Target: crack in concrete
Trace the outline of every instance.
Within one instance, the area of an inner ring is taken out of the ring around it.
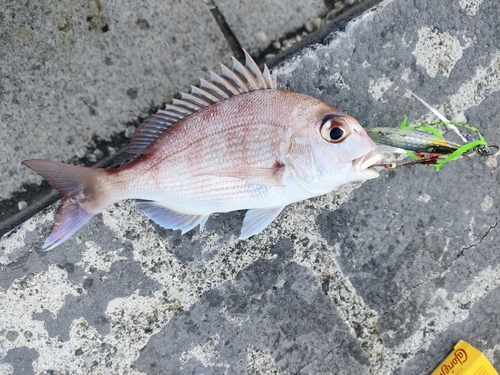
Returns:
[[[231,29],[224,16],[217,6],[213,0],[206,0],[207,7],[208,7],[221,32],[224,36],[230,48],[233,55],[239,60],[244,60],[244,55],[242,51],[242,47],[240,43]]]
[[[472,249],[482,243],[491,232],[491,231],[497,227],[499,221],[496,221],[493,225],[489,226],[485,233],[482,235],[480,239],[461,248],[455,257],[448,265],[444,267],[444,269],[438,276],[429,278],[415,285],[411,286],[411,289],[415,289],[429,282],[445,276],[453,265],[458,259],[463,257],[466,251]],[[398,306],[399,302],[393,306],[394,308]]]
[[[348,333],[347,332],[344,336],[344,337],[337,346],[335,346],[330,350],[320,359],[321,361],[323,360],[335,350],[343,345],[348,335]],[[319,361],[317,360],[312,360],[314,361],[310,361],[305,364],[292,375],[297,375],[306,367],[312,363]]]
[[[431,281],[444,276],[456,261],[458,259],[463,256],[466,251],[482,243],[498,225],[498,221],[495,221],[495,223],[489,227],[480,239],[462,248],[456,258],[447,266],[445,270],[435,277],[426,279],[426,280],[411,287],[411,291]],[[383,345],[377,349],[377,343],[372,340],[367,340],[366,336],[369,332],[365,332],[365,334],[355,336],[362,342],[369,344],[371,348],[369,351],[364,350],[367,354],[372,353],[369,357],[371,364],[377,363],[376,356],[378,355],[387,360],[387,354],[384,349]],[[401,354],[412,348],[412,340],[416,338],[413,336],[405,340],[405,342],[398,346],[393,352],[392,359],[394,362],[392,367],[393,369],[407,361]],[[385,314],[406,302],[411,301],[408,296],[404,296],[399,301],[389,308]],[[426,326],[428,322],[422,322],[422,327]],[[383,341],[379,333],[378,335],[382,344]],[[372,367],[370,374],[374,372]],[[368,328],[365,324],[364,328]]]
[[[498,224],[498,221],[494,221],[496,222],[488,228],[483,236],[477,241],[466,246],[461,249],[453,262],[451,262],[447,269],[459,258],[464,256],[465,251],[466,251],[473,248],[477,246],[484,241],[484,240],[490,233]]]

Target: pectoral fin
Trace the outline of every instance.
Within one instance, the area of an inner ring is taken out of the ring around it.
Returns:
[[[293,141],[292,146],[288,152],[286,156],[287,161],[291,169],[293,174],[307,180],[312,180],[316,178],[317,174],[315,166],[315,162],[314,157],[310,144],[306,140],[298,138]]]
[[[241,168],[217,170],[204,172],[203,174],[224,177],[231,177],[243,179],[251,183],[267,186],[284,186],[284,175],[286,171],[286,167],[284,166],[274,168]]]
[[[183,234],[189,231],[198,225],[202,228],[208,219],[210,215],[190,215],[178,213],[167,208],[159,205],[153,202],[137,202],[135,206],[139,209],[151,219],[164,228],[176,230],[180,229]]]
[[[252,209],[248,210],[243,221],[243,225],[239,239],[246,239],[261,232],[280,214],[284,207],[274,207],[276,208],[262,209]]]
[[[318,184],[317,181],[319,177],[318,176],[313,153],[309,142],[303,139],[298,138],[293,141],[292,146],[286,157],[291,172],[295,178],[296,182],[305,190],[316,195],[322,195],[332,190],[330,189]]]

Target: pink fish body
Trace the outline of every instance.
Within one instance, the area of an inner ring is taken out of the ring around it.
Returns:
[[[379,174],[368,168],[382,158],[376,146],[355,119],[324,102],[306,95],[276,89],[276,83],[266,67],[262,73],[247,53],[246,68],[233,58],[233,71],[222,65],[222,76],[212,73],[210,81],[201,80],[201,88],[193,87],[191,92],[148,119],[138,128],[127,151],[138,156],[133,161],[118,168],[110,169],[85,168],[44,160],[28,160],[23,163],[46,178],[63,196],[51,233],[44,243],[44,248],[52,248],[63,242],[95,215],[108,206],[124,199],[140,199],[136,206],[158,224],[168,229],[181,229],[183,233],[205,223],[211,213],[247,209],[240,238],[244,239],[259,233],[269,225],[288,204],[327,193],[342,185],[374,178]]]

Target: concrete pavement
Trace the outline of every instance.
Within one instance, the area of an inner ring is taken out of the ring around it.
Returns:
[[[496,368],[500,370],[500,303],[499,200],[497,157],[474,156],[449,163],[438,173],[426,166],[403,167],[381,172],[380,178],[290,206],[267,230],[245,241],[237,241],[243,212],[214,215],[203,229],[185,235],[160,228],[140,214],[130,202],[121,202],[96,217],[71,239],[49,253],[39,249],[50,228],[56,205],[48,207],[0,239],[0,373],[31,374],[51,373],[192,374],[429,374],[461,338],[484,352]],[[385,1],[276,65],[279,87],[315,96],[351,113],[364,127],[398,126],[406,115],[415,123],[431,120],[426,109],[406,93],[411,89],[454,121],[466,121],[479,128],[492,144],[499,144],[500,46],[498,39],[498,1],[444,1]],[[123,82],[134,82],[134,68],[122,77]],[[226,57],[228,47],[222,46],[218,53]],[[118,126],[125,126],[127,119],[121,119]]]

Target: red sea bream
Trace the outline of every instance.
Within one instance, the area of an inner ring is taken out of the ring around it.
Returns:
[[[52,230],[43,247],[49,249],[61,244],[95,215],[110,205],[125,199],[138,199],[137,207],[150,218],[165,228],[189,231],[198,225],[203,226],[211,213],[247,209],[240,237],[245,239],[261,232],[278,216],[285,206],[298,201],[325,194],[342,185],[374,178],[379,175],[369,167],[382,159],[377,147],[355,119],[326,103],[306,95],[277,89],[276,81],[265,66],[262,73],[247,53],[245,67],[234,58],[232,70],[222,65],[221,76],[211,72],[210,80],[201,80],[200,87],[192,87],[190,92],[146,120],[137,130],[127,150],[137,156],[130,163],[111,169],[86,168],[45,160],[27,160],[22,163],[43,176],[62,196],[61,205],[56,215]]]

